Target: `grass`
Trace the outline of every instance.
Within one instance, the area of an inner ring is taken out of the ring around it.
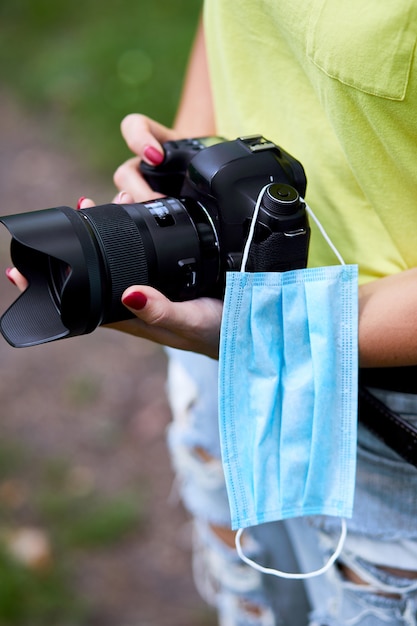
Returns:
[[[184,70],[201,4],[198,0],[123,0],[116,2],[89,0],[68,2],[61,0],[3,0],[0,4],[0,22],[2,26],[2,45],[0,49],[0,82],[14,91],[27,107],[53,119],[53,131],[59,141],[80,152],[80,156],[105,174],[110,174],[128,154],[119,132],[120,121],[126,114],[135,111],[144,113],[168,125],[172,122],[181,88]]]

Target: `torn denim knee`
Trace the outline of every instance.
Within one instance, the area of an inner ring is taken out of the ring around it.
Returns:
[[[176,437],[190,448],[202,448],[211,456],[219,459],[221,455],[218,419],[218,362],[201,355],[168,349],[169,354],[167,377],[167,395],[176,429]]]
[[[173,424],[168,431],[168,442],[170,450],[172,463],[176,474],[176,483],[183,502],[188,511],[194,516],[214,524],[223,526],[230,527],[230,511],[221,461],[217,459],[203,460],[196,450],[185,445],[176,437],[175,427]]]
[[[167,441],[176,477],[176,483],[185,506],[192,515],[214,524],[230,527],[230,512],[220,455],[217,404],[217,379],[218,363],[203,356],[170,349],[169,354],[167,389],[173,420],[167,430]],[[207,455],[208,459],[203,459],[198,450],[203,450]]]
[[[348,548],[341,555],[338,566],[335,566],[329,576],[332,588],[327,606],[315,611],[312,616],[311,624],[331,626],[378,626],[382,624],[389,626],[417,626],[417,579],[409,577],[394,575],[381,567],[362,558]],[[355,574],[363,583],[352,582],[345,574],[346,569]]]
[[[261,574],[242,562],[234,549],[223,543],[212,530],[209,525],[201,521],[196,521],[194,527],[193,570],[196,587],[200,594],[206,601],[217,609],[219,618],[219,626],[278,626],[281,622],[271,607],[267,598]],[[248,533],[246,549],[253,558],[263,559],[263,551],[261,545]]]

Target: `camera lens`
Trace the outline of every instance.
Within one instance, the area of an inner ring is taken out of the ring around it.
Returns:
[[[219,274],[219,249],[215,228],[203,206],[190,199],[182,201],[168,197],[145,203],[122,205],[111,204],[78,211],[65,207],[3,217],[1,220],[13,236],[11,247],[13,263],[27,279],[29,286],[2,316],[0,324],[1,331],[12,346],[21,347],[92,332],[98,326],[128,319],[133,316],[121,303],[122,292],[129,286],[136,284],[152,285],[173,300],[188,300],[208,292],[216,284]]]

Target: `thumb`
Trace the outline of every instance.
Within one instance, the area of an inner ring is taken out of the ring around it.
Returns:
[[[125,290],[122,296],[122,303],[138,317],[147,324],[165,326],[176,325],[175,320],[171,318],[175,316],[175,304],[173,303],[160,292],[153,288],[148,286],[132,286]]]
[[[216,299],[203,297],[183,302],[173,302],[151,286],[130,286],[122,295],[122,302],[138,318],[123,323],[125,332],[140,336],[165,345],[208,355],[212,358],[217,358],[222,310],[222,302]]]

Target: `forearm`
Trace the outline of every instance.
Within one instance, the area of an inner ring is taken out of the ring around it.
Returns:
[[[184,82],[182,94],[174,124],[174,129],[183,137],[195,137],[214,134],[216,131],[208,65],[207,60],[203,24],[201,18],[200,20],[191,52]]]
[[[417,267],[395,275],[374,281],[360,287],[359,292],[359,348],[360,366],[365,367],[385,367],[409,365],[417,365]]]

